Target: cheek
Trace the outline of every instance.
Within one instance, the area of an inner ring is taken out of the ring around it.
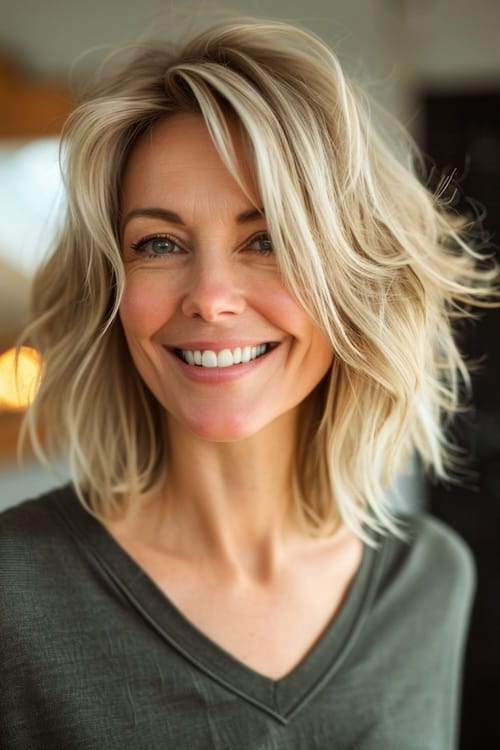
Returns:
[[[299,339],[308,339],[323,343],[326,349],[330,350],[329,345],[323,335],[291,293],[280,281],[272,287],[267,288],[262,296],[266,300],[267,310],[267,316],[275,322],[278,327],[282,328]]]
[[[255,306],[260,308],[267,318],[271,320],[279,327],[292,332],[301,328],[306,317],[304,312],[290,292],[279,279],[273,279],[269,284],[259,284],[259,301]]]
[[[119,315],[127,338],[131,336],[139,336],[153,333],[159,328],[168,313],[166,309],[166,304],[168,297],[154,279],[143,276],[139,274],[132,274],[126,279],[125,290],[120,304]]]
[[[303,366],[309,371],[312,379],[320,379],[329,369],[333,360],[333,352],[330,342],[303,309],[288,290],[281,284],[272,296],[268,299],[272,300],[271,313],[278,325],[291,334],[301,343],[301,353],[305,358]]]

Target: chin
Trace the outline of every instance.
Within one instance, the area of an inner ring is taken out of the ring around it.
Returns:
[[[209,417],[211,418],[182,419],[178,421],[184,424],[186,428],[200,439],[210,442],[235,442],[243,440],[250,437],[258,432],[265,427],[265,423],[255,420],[251,420],[240,415],[237,416],[233,414],[231,417],[219,418]]]

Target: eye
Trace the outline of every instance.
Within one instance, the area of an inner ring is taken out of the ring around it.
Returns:
[[[257,235],[250,239],[247,244],[247,248],[258,252],[263,255],[269,255],[274,252],[273,244],[271,239],[268,233],[264,232]]]
[[[146,237],[131,245],[132,250],[137,253],[146,255],[148,257],[158,257],[168,255],[176,254],[184,252],[182,246],[178,244],[176,240],[167,235],[155,235],[153,236]]]

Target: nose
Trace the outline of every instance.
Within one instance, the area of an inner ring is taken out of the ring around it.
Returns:
[[[181,303],[182,313],[189,318],[198,317],[208,322],[215,322],[228,316],[241,314],[245,308],[246,304],[241,282],[236,269],[232,267],[230,259],[223,259],[219,257],[208,262],[201,260],[194,264],[190,273],[186,290]]]

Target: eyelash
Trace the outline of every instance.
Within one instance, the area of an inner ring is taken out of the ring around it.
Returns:
[[[162,240],[169,243],[183,251],[185,249],[172,237],[167,234],[155,234],[144,238],[135,243],[131,243],[131,249],[138,254],[144,254],[148,257],[155,258],[160,257],[163,255],[168,255],[173,254],[172,252],[166,253],[159,253],[147,252],[146,247],[149,243]]]
[[[150,258],[157,258],[163,255],[178,254],[173,252],[163,253],[159,253],[147,252],[146,247],[149,243],[162,240],[170,243],[177,248],[184,251],[183,246],[174,238],[167,234],[155,234],[144,238],[135,243],[132,243],[130,247],[136,254],[143,254]],[[260,232],[247,240],[245,244],[247,247],[259,240],[263,240],[270,246],[256,251],[261,255],[266,257],[272,254],[274,251],[271,240],[267,232]]]
[[[247,246],[253,243],[258,240],[265,238],[264,241],[269,244],[269,247],[266,247],[258,251],[260,255],[266,256],[270,255],[274,253],[274,249],[272,241],[268,233],[266,232],[260,232],[252,237],[246,242]]]

